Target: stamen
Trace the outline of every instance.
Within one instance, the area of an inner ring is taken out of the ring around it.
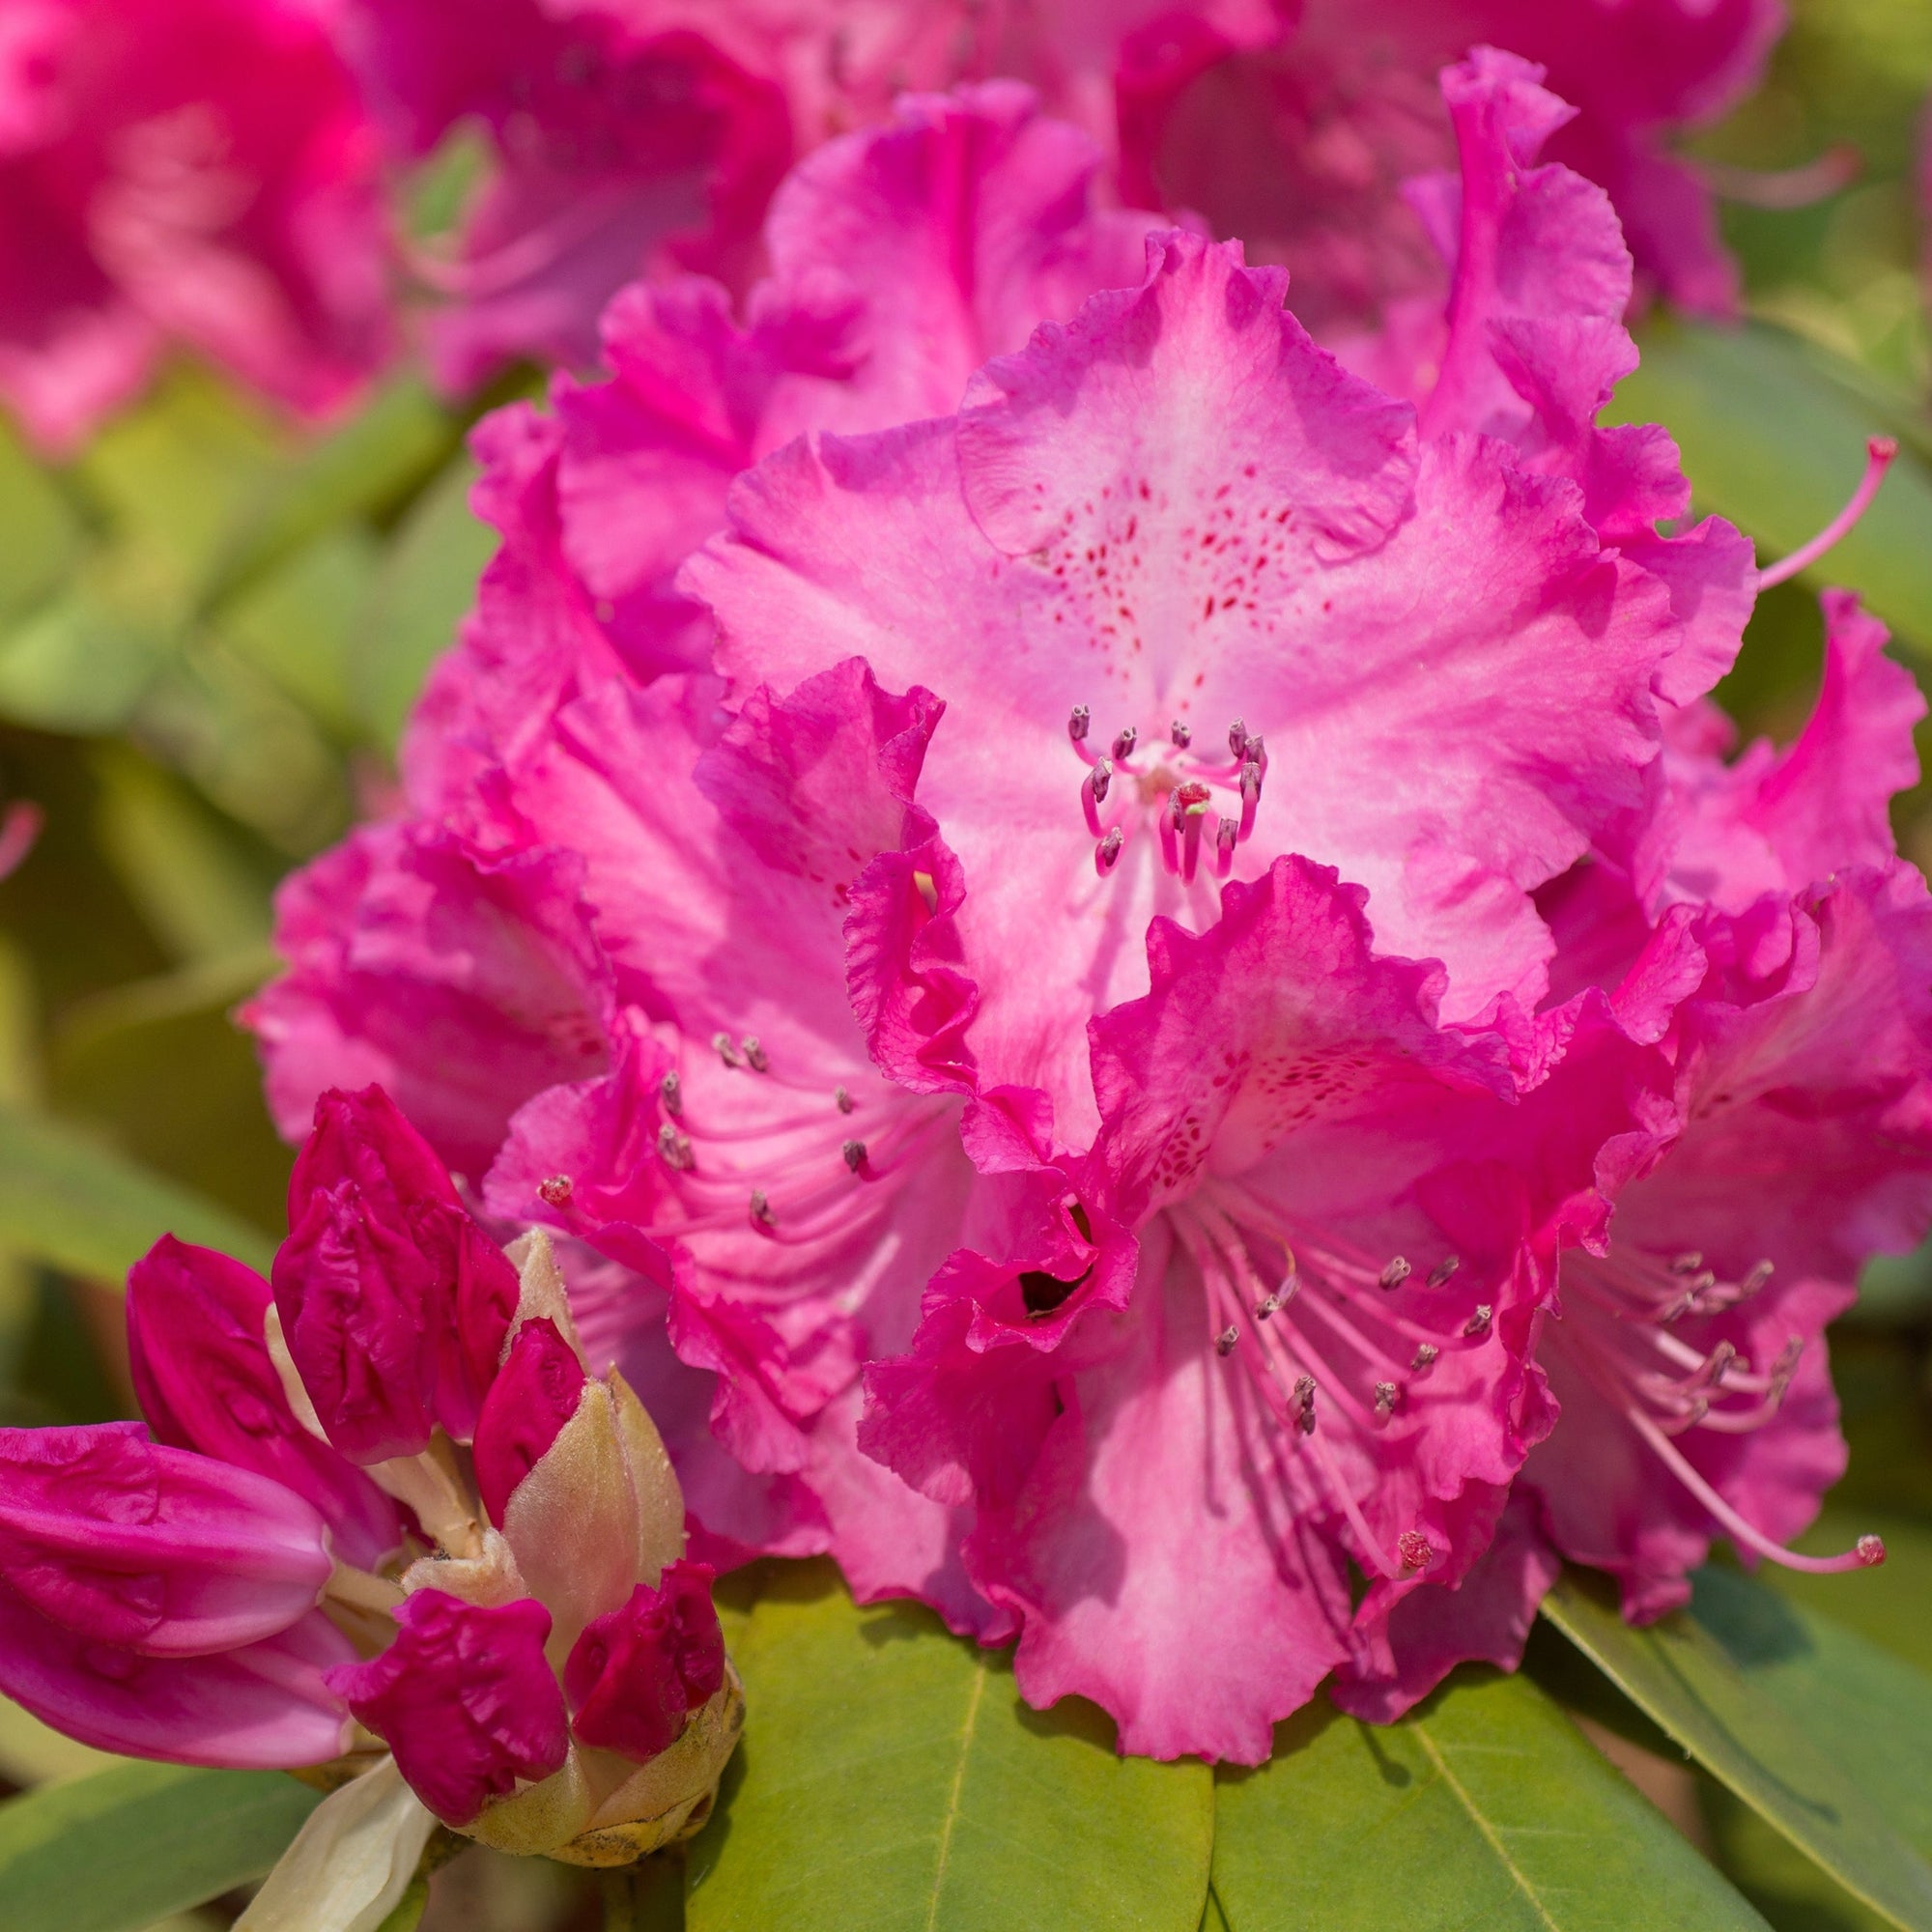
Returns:
[[[1768,1259],[1759,1259],[1738,1283],[1737,1293],[1740,1300],[1756,1293],[1769,1282],[1775,1271],[1774,1263]]]
[[[1899,448],[1893,438],[1875,436],[1868,440],[1866,469],[1844,509],[1810,541],[1757,575],[1758,589],[1768,588],[1799,575],[1830,551],[1858,524],[1875,496]]]
[[[769,1070],[769,1059],[756,1037],[747,1035],[741,1042],[741,1049],[745,1062],[753,1071],[764,1072]]]
[[[1262,786],[1262,767],[1253,760],[1242,764],[1239,776],[1239,784],[1242,803],[1237,838],[1244,842],[1251,836]]]
[[[1435,1551],[1426,1536],[1413,1529],[1403,1532],[1397,1539],[1397,1550],[1404,1567],[1410,1570],[1424,1570],[1435,1559]]]
[[[1216,830],[1216,847],[1214,868],[1217,877],[1225,878],[1230,875],[1234,856],[1239,834],[1238,822],[1232,817],[1218,816]]]
[[[1130,724],[1116,734],[1111,747],[1112,757],[1117,761],[1123,761],[1131,756],[1137,743],[1137,727]]]
[[[1650,1417],[1632,1405],[1623,1413],[1666,1466],[1721,1525],[1736,1543],[1781,1566],[1809,1574],[1838,1574],[1861,1567],[1875,1567],[1887,1560],[1883,1539],[1869,1534],[1860,1537],[1852,1549],[1832,1557],[1814,1557],[1795,1552],[1777,1544],[1749,1523],[1709,1484]]]
[[[1460,1267],[1460,1257],[1452,1253],[1438,1263],[1426,1277],[1426,1286],[1431,1289],[1438,1289],[1445,1285]]]
[[[737,1067],[743,1064],[737,1049],[726,1033],[721,1031],[713,1035],[711,1044],[726,1067]]]
[[[1701,1252],[1692,1250],[1677,1255],[1669,1264],[1669,1271],[1675,1275],[1693,1275],[1703,1268],[1703,1256]]]
[[[1381,1269],[1377,1278],[1378,1287],[1384,1291],[1392,1291],[1406,1281],[1411,1273],[1410,1264],[1403,1257],[1399,1255],[1390,1260]]]
[[[1069,739],[1076,744],[1082,743],[1088,738],[1091,725],[1091,709],[1085,703],[1073,705],[1068,719],[1067,729]]]
[[[660,1083],[660,1098],[665,1112],[673,1117],[682,1117],[683,1107],[680,1076],[675,1070],[665,1074]]]
[[[753,1189],[750,1193],[749,1208],[750,1216],[754,1223],[767,1228],[775,1226],[775,1215],[770,1208],[767,1196],[763,1190]]]
[[[1232,1323],[1216,1334],[1214,1345],[1218,1355],[1225,1358],[1232,1354],[1237,1345],[1239,1338],[1238,1329]]]
[[[1117,863],[1123,845],[1123,833],[1118,825],[1108,830],[1095,848],[1094,859],[1096,873],[1104,877]]]
[[[1237,762],[1242,759],[1248,741],[1248,736],[1244,722],[1238,717],[1229,726],[1228,739],[1231,754]]]
[[[1478,1304],[1474,1312],[1463,1329],[1463,1335],[1470,1337],[1478,1336],[1487,1332],[1492,1322],[1493,1311],[1490,1304]]]
[[[846,1139],[841,1146],[841,1153],[847,1167],[856,1174],[865,1166],[867,1158],[866,1143],[857,1139]]]
[[[1385,1419],[1392,1412],[1400,1398],[1399,1384],[1385,1380],[1375,1383],[1375,1406],[1378,1416]]]
[[[1192,727],[1184,722],[1177,719],[1170,725],[1170,742],[1177,750],[1187,750],[1192,744]]]
[[[835,1088],[834,1093],[835,1103],[840,1115],[850,1115],[854,1110],[856,1102],[847,1089],[841,1085]]]
[[[692,1142],[688,1136],[667,1122],[661,1124],[658,1139],[659,1153],[667,1165],[677,1171],[690,1171],[695,1165]]]
[[[557,1174],[548,1178],[541,1182],[537,1190],[539,1196],[545,1204],[553,1208],[562,1208],[570,1202],[573,1192],[573,1183],[569,1175]]]
[[[1313,1376],[1303,1375],[1295,1380],[1292,1392],[1295,1425],[1303,1435],[1312,1435],[1316,1429],[1315,1402],[1317,1386]]]
[[[1423,1344],[1416,1349],[1410,1364],[1412,1371],[1419,1374],[1427,1371],[1438,1357],[1440,1350],[1435,1345]]]

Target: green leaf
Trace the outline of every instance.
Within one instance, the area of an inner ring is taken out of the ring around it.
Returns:
[[[12,1932],[131,1932],[263,1875],[275,1861],[318,1801],[317,1794],[282,1774],[217,1771],[133,1762],[0,1803],[0,1921]]]
[[[1213,1791],[1206,1767],[1117,1757],[1109,1720],[1078,1698],[1038,1715],[1018,1700],[1009,1659],[948,1635],[930,1612],[905,1604],[856,1609],[826,1564],[765,1566],[763,1591],[745,1612],[731,1615],[731,1584],[724,1587],[728,1641],[745,1680],[750,1719],[718,1813],[690,1849],[690,1932],[783,1926],[785,1932],[967,1932],[967,1928],[1195,1932],[1204,1908],[1212,1837]]]
[[[1866,1794],[1796,1718],[1741,1668],[1711,1631],[1682,1611],[1639,1631],[1624,1624],[1602,1579],[1568,1571],[1543,1604],[1544,1613],[1689,1754],[1857,1897],[1907,1932],[1932,1932],[1932,1870],[1880,1815]]]
[[[1608,415],[1619,422],[1661,422],[1678,441],[1698,509],[1726,516],[1756,539],[1765,559],[1798,550],[1837,514],[1862,472],[1867,437],[1907,427],[1891,409],[1832,377],[1821,354],[1785,332],[1761,327],[1723,328],[1671,320],[1655,324],[1642,336],[1642,365],[1621,384]],[[1924,539],[1932,524],[1932,477],[1918,453],[1905,449],[1859,526],[1804,576],[1804,582],[1853,586],[1899,636],[1921,649],[1932,648],[1932,547]]]
[[[1389,1726],[1363,1725],[1320,1700],[1278,1728],[1275,1758],[1257,1771],[1220,1773],[1212,1889],[1230,1932],[1374,1931],[1440,1932],[1627,1932],[1634,1926],[1667,1926],[1682,1932],[1763,1927],[1758,1916],[1585,1740],[1554,1703],[1523,1677],[1466,1669],[1402,1721]]]
[[[16,1107],[0,1105],[0,1244],[82,1275],[115,1284],[162,1233],[173,1232],[185,1240],[220,1249],[266,1270],[273,1246],[264,1235],[214,1205],[163,1180],[65,1122]]]
[[[1814,1575],[1782,1569],[1762,1572],[1762,1579],[1786,1600],[1830,1615],[1838,1624],[1926,1673],[1932,1673],[1932,1619],[1926,1615],[1932,1601],[1932,1530],[1908,1517],[1832,1505],[1795,1547],[1809,1554],[1847,1548],[1860,1533],[1879,1533],[1889,1552],[1885,1565],[1851,1577]]]
[[[13,427],[0,421],[0,613],[10,613],[49,593],[71,566],[83,543],[79,520],[57,482],[37,464]]]
[[[235,594],[326,530],[352,518],[381,512],[403,499],[447,459],[459,440],[462,423],[443,409],[419,377],[406,376],[386,386],[338,429],[280,467],[272,481],[236,518],[210,573],[204,595],[209,604]]]
[[[381,571],[359,634],[364,642],[354,671],[360,714],[367,729],[384,745],[394,746],[430,666],[454,640],[459,622],[475,602],[477,579],[495,552],[498,535],[470,513],[468,497],[475,476],[474,465],[465,460],[452,465],[411,510]]]

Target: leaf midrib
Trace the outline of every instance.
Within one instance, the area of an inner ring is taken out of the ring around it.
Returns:
[[[1549,1932],[1563,1932],[1528,1878],[1508,1852],[1501,1837],[1450,1767],[1449,1762],[1422,1720],[1411,1725],[1416,1739],[1515,1885]]]
[[[940,1829],[935,1868],[925,1932],[937,1932],[940,1905],[954,1829],[958,1819],[964,1780],[988,1673],[983,1662],[976,1659],[972,1687],[960,1731],[958,1759]]]

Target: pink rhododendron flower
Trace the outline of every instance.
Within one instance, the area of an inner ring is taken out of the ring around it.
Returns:
[[[1909,674],[1881,655],[1886,634],[1842,592],[1827,592],[1828,655],[1819,704],[1803,733],[1781,753],[1760,741],[1727,764],[1728,727],[1713,709],[1695,706],[1676,724],[1634,871],[1602,854],[1541,896],[1559,941],[1558,978],[1607,984],[1618,1026],[1633,1040],[1654,1040],[1673,1065],[1667,1102],[1604,1149],[1597,1178],[1611,1210],[1606,1230],[1563,1260],[1560,1321],[1545,1327],[1538,1352],[1562,1411],[1552,1435],[1531,1454],[1497,1543],[1461,1591],[1441,1601],[1405,1603],[1365,1644],[1342,1698],[1363,1716],[1396,1716],[1466,1654],[1513,1664],[1561,1556],[1618,1575],[1626,1614],[1642,1622],[1682,1602],[1713,1538],[1726,1537],[1742,1556],[1832,1571],[1883,1560],[1876,1537],[1836,1557],[1798,1557],[1780,1547],[1807,1526],[1844,1463],[1822,1331],[1851,1301],[1864,1261],[1916,1246],[1932,1223],[1932,913],[1922,880],[1894,857],[1885,800],[1918,775],[1911,729],[1925,708]],[[1525,1104],[1531,1120],[1567,1120],[1586,1093],[1566,1064]]]
[[[791,152],[785,102],[773,81],[748,71],[696,32],[632,28],[608,18],[575,17],[542,0],[485,0],[455,10],[436,0],[343,0],[339,34],[393,150],[407,158],[427,155],[457,125],[473,122],[487,131],[491,168],[465,213],[453,260],[420,264],[457,301],[434,322],[429,342],[436,374],[450,387],[467,388],[517,355],[580,365],[595,355],[595,318],[612,293],[662,256],[729,264],[749,241]]]
[[[243,1922],[376,1923],[395,1904],[435,1818],[503,1849],[599,1862],[670,1842],[701,1823],[736,1737],[743,1703],[709,1598],[710,1570],[684,1561],[683,1501],[652,1422],[621,1377],[586,1374],[547,1239],[537,1233],[492,1260],[507,1278],[508,1300],[464,1293],[462,1270],[485,1273],[464,1237],[483,1238],[426,1148],[380,1092],[326,1094],[298,1163],[293,1204],[302,1222],[275,1259],[276,1290],[229,1258],[165,1238],[129,1277],[129,1330],[134,1371],[156,1439],[136,1423],[0,1433],[0,1688],[51,1723],[103,1748],[197,1764],[299,1767],[338,1760],[351,1780],[317,1810]],[[336,1293],[339,1264],[310,1234],[309,1193],[326,1198],[345,1248],[383,1275],[318,1351],[308,1319],[316,1293]],[[337,1863],[336,1873],[371,1873],[368,1898],[323,1900],[331,1847],[374,1833],[397,1855]],[[340,1387],[393,1396],[399,1414],[430,1417],[402,1443]],[[454,1449],[450,1416],[473,1436],[474,1482]],[[391,1755],[372,1768],[372,1739]]]
[[[0,31],[0,394],[42,443],[64,450],[140,385],[165,343],[187,343],[304,415],[342,404],[382,357],[388,342],[385,240],[376,194],[377,147],[352,83],[314,12],[296,0],[19,0]]]
[[[1437,71],[1484,42],[1547,65],[1554,89],[1577,110],[1553,144],[1552,156],[1608,190],[1640,270],[1677,302],[1722,313],[1735,303],[1736,272],[1719,239],[1711,196],[1692,165],[1668,154],[1670,135],[1716,119],[1755,82],[1785,19],[1776,0],[1607,0],[1551,7],[1535,0],[1398,0],[1366,13],[1334,0],[1301,0],[1293,31],[1275,45],[1205,64],[1187,86],[1122,102],[1122,189],[1130,199],[1201,209],[1219,233],[1243,238],[1253,259],[1286,262],[1293,275],[1296,312],[1321,333],[1374,321],[1384,302],[1431,288],[1435,270],[1424,230],[1402,200],[1407,182],[1444,164],[1453,149],[1435,85]]]

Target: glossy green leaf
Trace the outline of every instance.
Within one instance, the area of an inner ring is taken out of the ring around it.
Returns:
[[[1753,536],[1765,560],[1799,549],[1837,514],[1862,472],[1867,437],[1902,426],[1883,404],[1833,379],[1817,352],[1784,331],[1759,327],[1730,328],[1666,320],[1644,331],[1641,367],[1620,385],[1610,412],[1612,420],[1662,422],[1678,441],[1698,510],[1720,513]],[[1932,649],[1932,475],[1918,453],[1903,452],[1861,525],[1804,577],[1805,582],[1850,585],[1908,642]]]
[[[78,517],[63,490],[36,461],[12,425],[0,421],[0,613],[12,613],[52,591],[79,554],[84,539]]]
[[[263,1875],[274,1862],[318,1801],[317,1794],[282,1774],[213,1771],[132,1762],[0,1804],[0,1922],[11,1932],[131,1932]]]
[[[260,1267],[267,1267],[273,1246],[260,1232],[217,1207],[153,1175],[68,1123],[17,1107],[0,1106],[0,1243],[78,1274],[115,1284],[159,1236],[171,1231],[185,1240],[219,1248]]]
[[[364,726],[383,744],[394,745],[431,664],[454,642],[458,624],[475,601],[477,579],[497,548],[497,532],[479,521],[468,506],[475,467],[466,459],[451,466],[412,508],[380,573],[360,635],[363,643],[353,671]]]
[[[1624,1624],[1602,1579],[1567,1573],[1544,1604],[1544,1613],[1678,1745],[1855,1896],[1906,1932],[1932,1932],[1932,1869],[1881,1815],[1869,1797],[1801,1721],[1735,1662],[1711,1630],[1688,1613],[1676,1613],[1639,1631]]]
[[[1634,1926],[1669,1926],[1682,1932],[1762,1927],[1758,1915],[1583,1738],[1556,1705],[1527,1679],[1466,1671],[1395,1726],[1362,1725],[1320,1699],[1278,1729],[1276,1756],[1257,1771],[1220,1773],[1212,1889],[1229,1932],[1354,1931],[1454,1932],[1627,1932]]]
[[[948,1635],[931,1613],[907,1604],[856,1609],[826,1565],[767,1567],[761,1593],[746,1612],[733,1615],[726,1584],[727,1634],[753,1714],[717,1814],[689,1853],[691,1932],[743,1932],[755,1926],[804,1932],[968,1932],[968,1928],[1194,1932],[1204,1909],[1213,1829],[1212,1779],[1200,1763],[1165,1765],[1115,1755],[1110,1721],[1077,1698],[1040,1715],[1019,1702],[1008,1658]]]

